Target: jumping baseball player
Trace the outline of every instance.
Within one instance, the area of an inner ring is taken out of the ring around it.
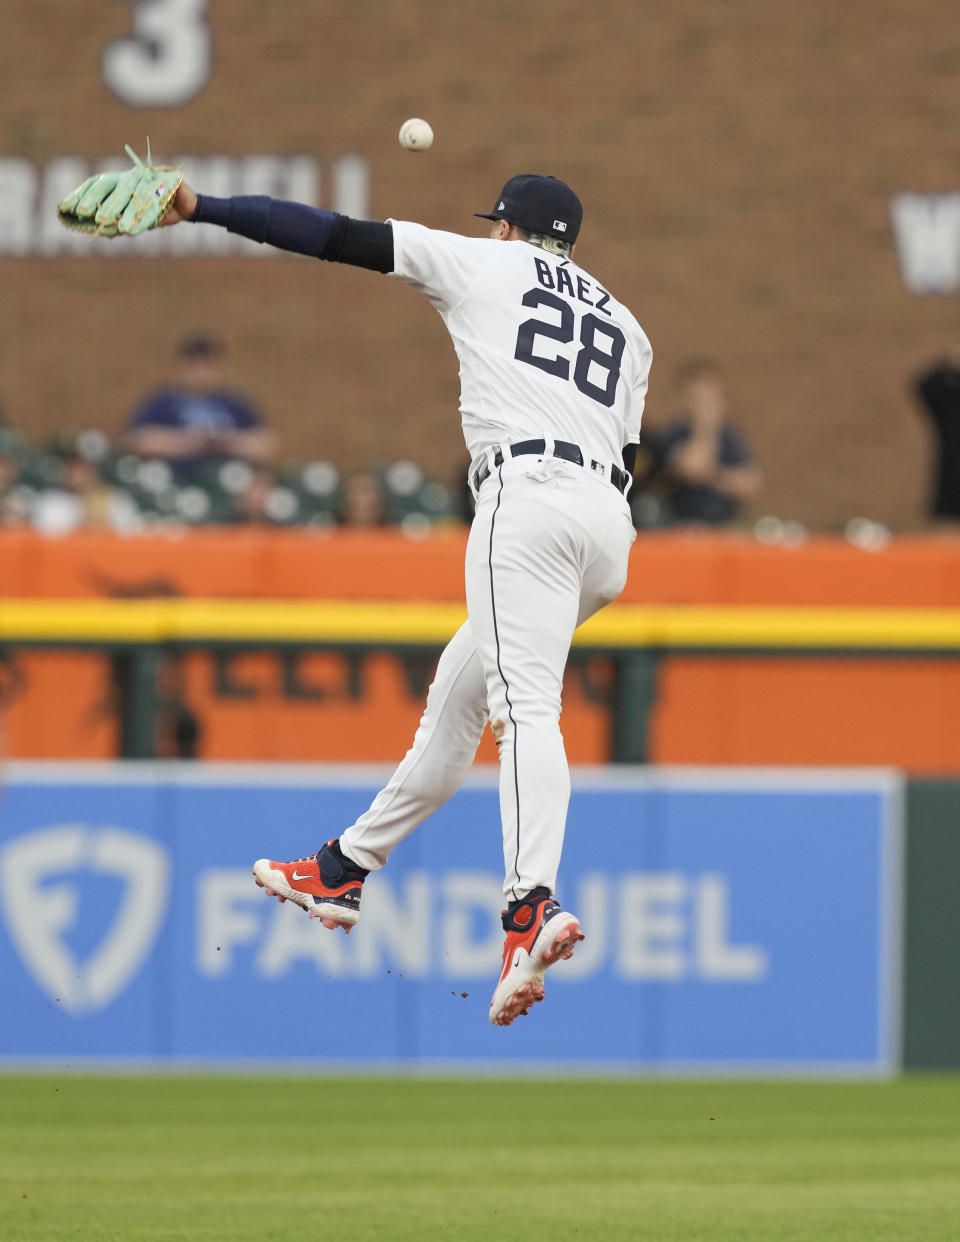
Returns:
[[[490,1021],[507,1027],[544,995],[544,972],[583,939],[580,922],[553,899],[571,787],[559,722],[562,680],[574,629],[623,590],[634,531],[626,499],[651,362],[651,346],[633,315],[572,258],[582,219],[582,203],[564,181],[525,173],[507,181],[490,212],[476,214],[492,222],[488,238],[472,238],[395,220],[368,222],[268,197],[211,198],[181,184],[163,222],[203,221],[286,250],[388,273],[423,293],[439,311],[460,361],[462,428],[471,458],[470,481],[477,503],[466,554],[467,620],[443,652],[412,747],[367,812],[313,856],[286,863],[263,859],[253,865],[255,879],[270,895],[296,902],[330,929],[358,922],[364,878],[384,865],[395,846],[457,790],[467,774],[488,720],[499,749],[506,908],[503,966],[490,1006]]]

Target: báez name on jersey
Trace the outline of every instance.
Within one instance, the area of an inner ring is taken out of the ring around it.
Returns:
[[[574,276],[567,270],[566,261],[555,267],[545,259],[536,256],[534,260],[539,284],[545,288],[576,299],[611,317],[612,312],[606,308],[611,296],[600,287],[579,273]]]

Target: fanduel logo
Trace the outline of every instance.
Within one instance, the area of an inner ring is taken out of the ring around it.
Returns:
[[[167,851],[156,843],[131,831],[109,826],[62,825],[32,832],[12,841],[0,853],[0,908],[13,944],[38,984],[68,1012],[78,1015],[102,1009],[126,986],[151,950],[167,906],[170,887],[170,864]],[[124,892],[112,922],[95,949],[81,962],[65,940],[80,918],[80,888],[68,873],[85,870],[122,879]]]
[[[295,907],[264,901],[246,869],[205,870],[198,876],[196,961],[199,974],[218,979],[249,969],[264,979],[279,979],[301,965],[310,965],[329,979],[373,979],[395,968],[407,980],[438,977],[486,979],[498,970],[504,941],[499,914],[503,895],[498,875],[486,872],[450,871],[439,875],[415,870],[397,881],[376,873],[364,886],[360,925],[350,938],[325,932]],[[587,931],[587,938],[556,978],[573,983],[609,970],[624,982],[697,980],[713,984],[757,984],[769,976],[770,952],[761,944],[735,943],[731,936],[733,894],[729,877],[717,873],[627,872],[617,876],[585,872],[570,892],[570,901]]]

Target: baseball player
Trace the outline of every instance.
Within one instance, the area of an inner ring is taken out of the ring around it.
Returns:
[[[314,855],[288,863],[260,859],[253,867],[255,879],[272,896],[295,901],[330,929],[358,922],[364,877],[383,866],[398,843],[459,788],[471,765],[488,720],[500,752],[499,786],[505,868],[504,955],[490,1010],[491,1023],[507,1026],[544,996],[544,972],[583,939],[580,922],[554,898],[571,785],[559,723],[564,668],[575,627],[622,592],[634,532],[626,497],[652,357],[649,342],[633,315],[573,258],[582,218],[582,203],[564,181],[527,173],[508,179],[490,212],[476,214],[492,222],[487,238],[467,237],[402,221],[370,222],[264,197],[210,198],[182,184],[164,223],[203,221],[283,249],[388,273],[424,294],[441,315],[460,361],[462,427],[471,459],[469,478],[477,503],[467,547],[465,572],[468,619],[442,653],[412,747],[366,813]]]

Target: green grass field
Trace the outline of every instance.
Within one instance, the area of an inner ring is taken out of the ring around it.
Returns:
[[[351,1242],[435,1239],[492,1242],[582,1239],[705,1242],[955,1242],[960,1236],[960,1077],[922,1077],[877,1084],[696,1082],[92,1076],[0,1077],[0,1237],[5,1242],[134,1242],[141,1239],[228,1240],[342,1239]]]

